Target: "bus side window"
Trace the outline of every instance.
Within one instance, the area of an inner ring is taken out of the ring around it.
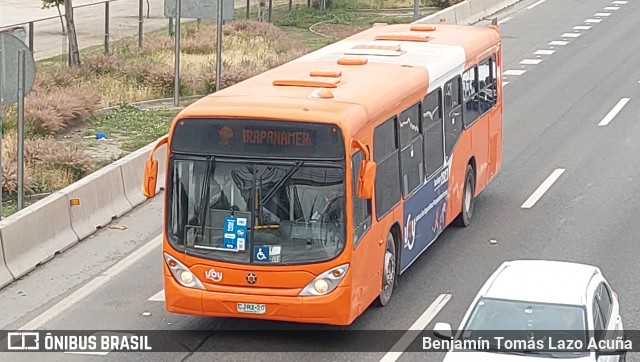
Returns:
[[[446,156],[450,158],[453,148],[461,134],[463,126],[461,104],[461,76],[457,76],[446,83],[444,87],[444,110],[445,146]]]
[[[478,69],[479,89],[479,104],[480,114],[484,114],[495,105],[494,85],[495,81],[492,74],[492,57],[487,58],[480,62]]]
[[[356,194],[357,184],[361,164],[364,159],[364,155],[362,151],[358,151],[352,155],[351,165],[352,169],[352,204],[353,226],[354,239],[353,240],[353,248],[355,249],[359,243],[362,237],[369,229],[371,225],[371,200],[358,198]]]
[[[420,127],[420,102],[403,111],[400,115],[399,123],[400,145],[401,149],[400,154],[400,162],[402,177],[403,195],[405,198],[418,188],[424,182],[424,165],[423,160],[424,156],[423,149],[423,139]]]
[[[376,216],[379,220],[388,213],[393,207],[399,203],[401,196],[400,184],[401,186],[399,155],[397,131],[397,117],[396,115],[375,128],[373,148],[374,160],[377,163],[375,185],[375,196]]]
[[[476,65],[463,73],[462,79],[463,87],[463,98],[464,102],[463,113],[463,118],[465,127],[468,127],[474,123],[478,118],[480,114],[478,104],[478,85],[476,67]]]
[[[497,69],[497,60],[496,55],[495,53],[491,55],[491,75],[493,82],[491,89],[492,90],[493,98],[493,104],[494,106],[497,102],[498,96],[498,91],[502,91],[497,88],[497,78],[499,73]]]
[[[442,90],[439,88],[426,96],[423,102],[422,119],[422,126],[424,141],[425,174],[428,178],[441,168],[444,162],[444,135],[442,113]]]

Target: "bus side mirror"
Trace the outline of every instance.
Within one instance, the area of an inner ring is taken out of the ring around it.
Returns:
[[[154,154],[157,149],[168,142],[168,135],[164,135],[166,136],[161,137],[151,151],[148,158],[145,163],[145,167],[142,187],[143,191],[143,195],[148,198],[153,198],[156,194],[156,189],[158,173],[158,161],[153,158]]]
[[[146,161],[145,166],[144,178],[143,183],[143,195],[149,198],[153,198],[156,194],[156,190],[158,170],[158,161],[152,158],[151,158]]]
[[[363,160],[360,167],[357,191],[357,197],[365,199],[372,199],[377,166],[375,162],[371,161]]]

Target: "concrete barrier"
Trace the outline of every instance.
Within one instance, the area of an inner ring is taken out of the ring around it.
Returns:
[[[68,196],[70,202],[77,199],[78,204],[68,206],[71,220],[71,225],[80,240],[92,235],[98,229],[110,223],[114,218],[122,216],[133,208],[125,194],[121,167],[115,164],[111,164],[76,182],[60,191]]]
[[[434,24],[438,23],[453,24],[468,25],[473,24],[494,14],[522,0],[466,0],[462,2],[415,21],[414,24]]]
[[[61,192],[57,192],[0,221],[0,234],[7,268],[16,279],[23,276],[32,270],[38,265],[54,257],[56,253],[64,251],[78,242],[78,237],[72,230],[67,196]],[[0,280],[2,274],[0,270]]]
[[[0,239],[0,289],[9,284],[14,280],[6,265],[5,260],[2,244],[1,240]]]
[[[144,171],[145,163],[151,150],[153,145],[149,145],[136,151],[119,160],[115,164],[119,165],[122,175],[125,196],[133,207],[135,207],[141,204],[147,199],[142,192],[142,183],[144,175]]]
[[[477,1],[469,1],[470,10],[470,14],[469,19],[466,20],[471,24],[475,23],[483,19],[487,14],[485,6],[484,0],[479,0],[481,1],[475,0]]]
[[[470,1],[464,1],[451,7],[455,14],[456,24],[461,24],[466,25],[470,23],[471,19],[471,12]]]

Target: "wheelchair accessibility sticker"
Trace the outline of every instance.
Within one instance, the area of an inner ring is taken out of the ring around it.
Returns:
[[[255,262],[264,263],[276,262],[280,262],[281,258],[281,246],[254,246],[253,259]]]

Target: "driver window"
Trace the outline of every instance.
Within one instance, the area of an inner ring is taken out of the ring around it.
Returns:
[[[371,225],[371,201],[366,199],[357,198],[357,181],[359,176],[360,166],[364,159],[364,155],[362,151],[358,151],[352,155],[351,163],[352,173],[352,208],[354,231],[353,247],[355,249],[362,237],[364,235]]]

